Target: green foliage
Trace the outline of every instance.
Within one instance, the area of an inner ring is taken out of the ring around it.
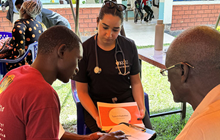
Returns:
[[[137,46],[136,45],[137,49],[150,48],[154,47],[154,45],[149,45],[147,46]],[[163,44],[163,46],[169,46],[170,44],[171,43],[167,43]]]
[[[160,69],[146,62],[142,62],[142,83],[145,91],[149,96],[150,110],[150,114],[159,113],[166,111],[176,110],[181,108],[181,104],[173,102],[173,97],[170,89],[170,85],[168,81],[167,77],[160,75]],[[65,84],[57,80],[52,86],[57,92],[60,98],[61,110],[60,120],[66,131],[72,132],[76,132],[75,128],[76,120],[76,109],[75,102],[73,101],[70,82]],[[180,121],[181,117],[179,113],[177,114],[169,115],[160,117],[152,118],[150,119],[153,126],[157,133],[157,137],[156,140],[174,140],[175,138],[180,132],[191,115],[193,111],[190,105],[187,104],[186,120],[183,122]],[[143,46],[146,47],[153,47],[151,46]]]
[[[216,30],[220,32],[220,26],[217,26]]]
[[[150,48],[155,46],[153,45],[149,45],[147,46],[137,46],[136,45],[137,49]]]
[[[99,3],[99,0],[95,0],[95,3]],[[102,4],[104,0],[101,0],[101,2]]]
[[[82,0],[82,4],[85,4],[87,2],[83,1]]]
[[[72,126],[76,124],[76,106],[74,101],[72,97],[71,84],[70,82],[66,84],[65,84],[58,80],[56,80],[52,85],[54,89],[55,89],[58,94],[60,101],[61,110],[60,115],[60,121],[63,126],[69,130],[67,131],[74,132],[72,129]]]

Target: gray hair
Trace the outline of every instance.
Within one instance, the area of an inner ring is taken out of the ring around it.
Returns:
[[[194,70],[199,73],[204,73],[210,72],[210,70],[216,69],[220,70],[220,33],[214,29],[210,27],[206,26],[195,26],[197,27],[190,28],[186,30],[177,37],[171,44],[167,52],[167,56],[166,61],[169,60],[169,64],[174,64],[180,62],[187,62],[195,67]]]

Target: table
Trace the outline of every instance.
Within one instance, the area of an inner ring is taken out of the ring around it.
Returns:
[[[133,11],[133,9],[126,9],[125,12],[125,20],[128,21],[128,11]]]
[[[166,68],[165,63],[166,53],[163,51],[155,51],[154,48],[145,48],[143,49],[138,49],[138,54],[140,61],[140,62],[144,61],[149,63],[159,68],[164,69]],[[154,114],[150,115],[150,118],[161,116],[177,113],[181,113],[181,118],[182,120],[185,119],[186,113],[186,104],[184,101],[181,105],[181,109],[179,110],[164,112],[156,114]],[[167,50],[168,47],[164,47],[164,50]]]

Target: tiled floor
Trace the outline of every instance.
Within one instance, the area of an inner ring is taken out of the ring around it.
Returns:
[[[127,37],[135,41],[135,42],[137,46],[141,46],[154,45],[155,39],[155,26],[157,21],[158,20],[154,19],[153,20],[147,23],[144,21],[140,22],[140,19],[135,25],[134,20],[132,20],[124,21],[123,25],[125,30],[126,36]],[[164,33],[164,44],[167,43],[171,43],[173,41],[174,37],[166,33]],[[84,41],[90,37],[88,36],[82,36],[82,41]]]
[[[154,45],[155,39],[155,26],[157,21],[158,20],[154,19],[148,23],[144,21],[142,21],[142,24],[140,20],[135,24],[133,20],[124,21],[123,25],[125,30],[126,36],[131,39],[135,41],[136,45],[139,46]],[[167,43],[171,43],[173,41],[174,37],[166,33],[164,33],[164,44]]]

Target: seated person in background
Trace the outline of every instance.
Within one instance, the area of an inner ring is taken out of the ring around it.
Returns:
[[[98,112],[97,107],[97,102],[118,103],[128,102],[132,102],[136,101],[138,105],[140,112],[140,116],[139,118],[143,120],[145,127],[152,129],[148,114],[145,108],[143,87],[142,86],[140,78],[140,65],[137,52],[136,46],[133,40],[127,38],[119,35],[120,30],[123,22],[123,11],[126,7],[124,5],[111,1],[105,1],[100,11],[97,24],[98,28],[98,34],[93,36],[83,43],[83,58],[79,64],[79,71],[77,75],[73,78],[76,82],[78,96],[82,104],[85,109],[84,116],[85,114],[85,122],[89,129],[93,132],[100,131],[100,121]]]
[[[41,24],[35,20],[35,18],[40,12],[42,7],[42,3],[41,2],[36,0],[37,1],[28,1],[24,3],[23,4],[19,12],[20,14],[20,19],[15,22],[12,32],[12,38],[9,45],[14,49],[9,50],[6,54],[2,54],[0,58],[15,59],[24,54],[24,52],[28,49],[28,45],[37,41],[41,33],[43,32]],[[32,64],[32,56],[30,52],[29,53],[25,60],[21,61],[18,63],[10,63],[6,64],[6,67],[8,71],[12,69],[20,66],[26,64],[24,63]]]
[[[37,17],[36,15],[36,20],[43,23],[47,28],[49,28],[55,25],[63,25],[69,28],[70,29],[71,29],[70,22],[69,24],[68,20],[59,14],[48,9],[42,8],[41,12]],[[23,1],[27,1],[25,0],[16,0],[15,4],[17,9],[20,9],[21,5],[22,5]]]
[[[220,71],[220,45],[220,33],[214,29],[206,26],[197,26],[186,30],[182,33],[173,41],[168,50],[166,54],[166,64],[167,69],[160,72],[163,74],[168,74],[168,79],[173,96],[175,102],[188,102],[193,108],[194,112],[183,129],[181,133],[177,136],[176,140],[216,140],[220,138]]]
[[[9,71],[0,83],[0,108],[1,106],[0,115],[0,126],[1,131],[0,140],[37,140],[41,139],[50,140],[58,140],[60,105],[58,95],[51,85],[57,79],[61,80],[62,82],[67,83],[72,76],[76,74],[78,61],[82,59],[82,49],[81,42],[77,35],[73,33],[74,32],[64,26],[55,26],[47,30],[39,37],[37,58],[31,66],[28,65],[22,66],[16,69]],[[95,140],[100,137],[95,133],[87,136],[82,136],[71,133],[68,138],[63,136],[60,140]],[[127,139],[122,131],[108,134],[100,138],[100,140],[114,140]]]
[[[142,1],[140,0],[136,0],[135,3],[135,13],[134,22],[137,23],[138,19],[138,12],[141,16],[141,22],[143,19],[143,14],[141,10],[142,8]]]
[[[149,5],[148,4],[148,0],[143,0],[144,7],[143,8],[147,14],[148,15],[144,18],[144,22],[145,20],[147,22],[152,20],[153,15],[153,11]]]

